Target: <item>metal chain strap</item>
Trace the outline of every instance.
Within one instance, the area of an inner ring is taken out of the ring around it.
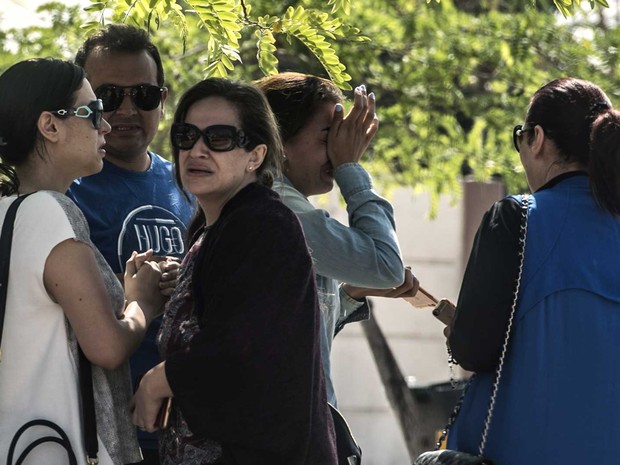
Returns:
[[[523,268],[527,233],[528,219],[529,196],[525,195],[522,198],[522,220],[520,229],[519,248],[519,264],[518,273],[509,320],[503,344],[495,379],[489,404],[489,408],[485,419],[483,432],[479,448],[479,455],[482,456],[485,448],[491,421],[496,401],[498,389],[503,369],[516,310]]]
[[[448,366],[449,370],[450,384],[452,389],[456,389],[457,385],[454,372],[454,365],[456,364],[456,360],[453,357],[452,352],[449,345],[447,344],[446,343],[447,348],[448,358]]]
[[[522,201],[522,218],[519,235],[519,262],[518,274],[506,335],[503,344],[492,393],[479,449],[479,455],[482,457],[487,438],[500,380],[508,345],[509,338],[512,327],[519,291],[522,273],[524,258],[528,218],[529,196],[523,194]],[[436,450],[440,449],[457,417],[460,410],[469,387],[476,375],[475,372],[469,379],[458,401],[453,410],[446,426],[443,430],[436,444]],[[448,356],[450,368],[455,363],[448,345]],[[451,371],[451,383],[453,388],[455,388],[455,384]]]
[[[458,414],[464,401],[465,396],[470,385],[476,374],[473,374],[467,382],[453,410],[446,426],[442,431],[441,434],[436,443],[436,450],[439,450],[446,439],[449,431],[456,420]],[[453,389],[457,388],[453,385]]]

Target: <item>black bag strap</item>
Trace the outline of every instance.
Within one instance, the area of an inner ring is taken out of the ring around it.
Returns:
[[[2,358],[1,343],[3,329],[6,301],[7,296],[11,248],[13,233],[13,227],[18,207],[29,194],[19,197],[10,205],[7,211],[0,235],[0,363]]]
[[[87,358],[78,344],[79,358],[79,369],[80,387],[82,399],[82,411],[84,440],[87,457],[86,458],[88,465],[96,465],[98,462],[98,445],[96,421],[94,398],[92,379],[92,369],[90,361]]]
[[[7,458],[7,465],[21,465],[24,461],[29,453],[36,447],[42,444],[52,442],[56,443],[63,447],[67,453],[69,461],[69,465],[77,465],[76,457],[71,445],[68,437],[64,431],[56,424],[47,420],[33,420],[23,425],[17,432],[13,438],[10,445]],[[16,462],[13,462],[14,453],[19,439],[24,432],[34,426],[41,426],[53,429],[60,437],[51,436],[47,436],[37,439],[27,446],[19,456]]]
[[[82,403],[82,415],[84,427],[84,442],[87,455],[86,460],[89,465],[97,465],[98,445],[96,426],[96,420],[92,379],[92,367],[78,344],[79,360],[79,378]],[[0,235],[0,364],[2,359],[1,342],[3,329],[9,278],[10,258],[15,218],[20,204],[31,194],[26,194],[17,198],[8,208]],[[48,426],[56,430],[63,439],[67,436],[62,429],[52,422],[45,420],[33,420],[22,427],[14,437],[9,457],[12,461],[12,450],[19,437],[25,429],[36,424]],[[33,448],[44,442],[56,442],[62,445],[57,437],[45,437],[33,442],[21,455],[16,465],[18,465]],[[66,442],[70,445],[67,437]],[[12,465],[11,461],[7,462]]]

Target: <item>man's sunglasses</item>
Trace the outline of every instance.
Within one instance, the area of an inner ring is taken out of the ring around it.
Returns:
[[[104,107],[101,99],[90,101],[87,105],[83,105],[75,108],[52,111],[50,112],[62,118],[73,116],[85,119],[90,118],[95,129],[100,129],[103,116]]]
[[[225,152],[230,151],[237,147],[246,148],[249,142],[243,131],[233,126],[225,125],[216,125],[210,126],[202,130],[194,125],[187,123],[173,123],[171,130],[171,142],[173,147],[178,150],[190,150],[201,137],[208,148],[216,152]]]
[[[102,85],[95,90],[96,96],[103,101],[104,108],[106,112],[114,111],[118,109],[121,105],[125,96],[130,96],[135,106],[139,109],[145,111],[150,111],[156,109],[161,102],[163,92],[165,88],[153,85],[143,84],[142,85],[130,86],[125,87],[112,85]]]

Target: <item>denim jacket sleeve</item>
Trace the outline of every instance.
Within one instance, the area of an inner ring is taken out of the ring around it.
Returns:
[[[346,293],[341,284],[339,288],[340,312],[334,330],[334,336],[340,332],[344,327],[346,325],[350,323],[366,320],[370,318],[370,308],[366,298],[362,301],[355,300]]]
[[[356,163],[346,163],[334,169],[334,176],[346,203],[349,222],[349,227],[330,217],[325,210],[317,209],[285,179],[275,187],[286,205],[298,215],[314,262],[317,273],[358,287],[379,288],[387,288],[399,286],[404,280],[404,267],[396,234],[393,209],[390,203],[381,197],[373,190],[371,177],[362,166]]]

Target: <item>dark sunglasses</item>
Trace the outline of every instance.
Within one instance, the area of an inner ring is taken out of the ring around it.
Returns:
[[[100,129],[104,108],[101,99],[90,101],[87,105],[83,105],[75,108],[52,111],[50,112],[62,118],[73,116],[80,118],[90,118],[95,129]]]
[[[535,126],[525,127],[519,124],[513,128],[513,143],[515,148],[517,152],[520,152],[520,147],[523,136],[526,132],[533,131]]]
[[[216,125],[210,126],[202,130],[194,125],[187,123],[174,123],[171,128],[171,142],[173,147],[178,150],[190,150],[201,137],[208,148],[217,152],[225,152],[230,151],[237,147],[246,148],[249,142],[243,131],[233,126],[225,125]]]
[[[105,111],[108,112],[117,110],[121,105],[125,96],[130,96],[135,106],[139,109],[145,111],[151,111],[158,107],[161,101],[164,88],[155,85],[141,84],[143,85],[129,86],[125,87],[112,85],[102,85],[95,90],[96,96],[102,100]]]

